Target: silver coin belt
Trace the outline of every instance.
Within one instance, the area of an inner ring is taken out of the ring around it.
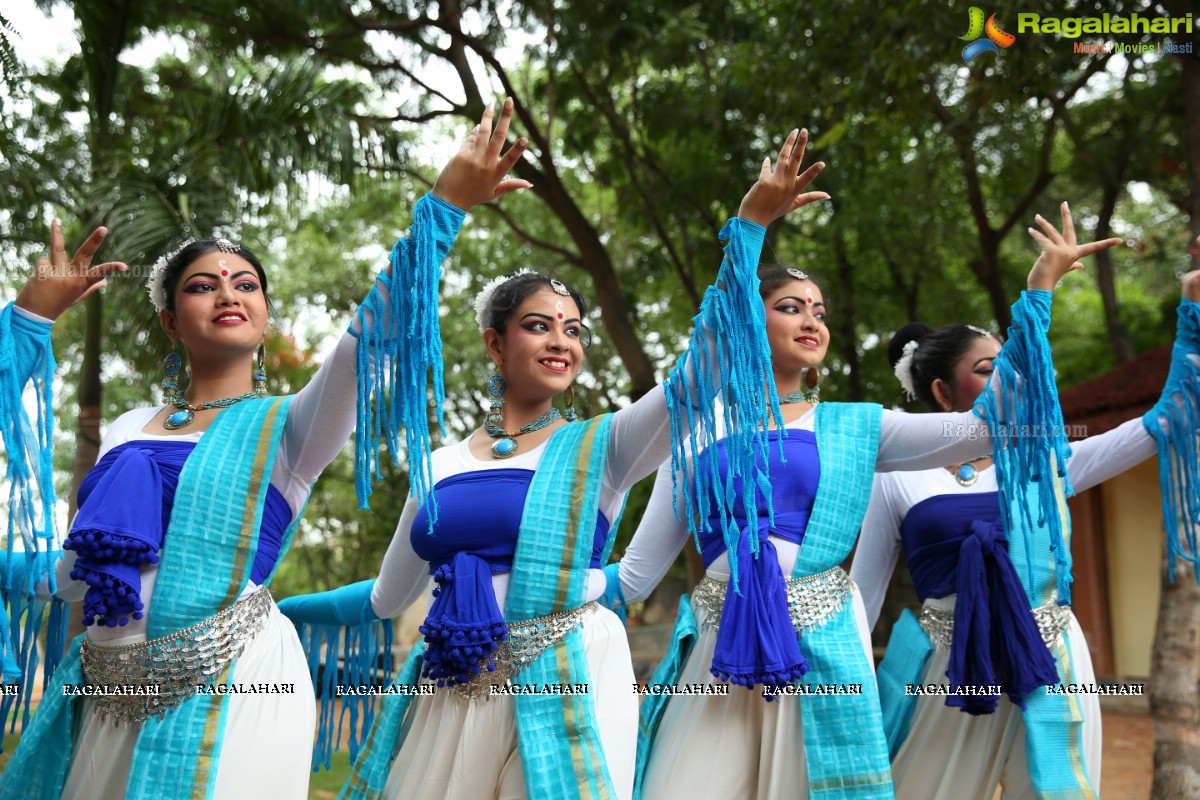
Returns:
[[[1050,602],[1031,610],[1038,627],[1041,638],[1048,648],[1052,648],[1059,637],[1069,627],[1071,606],[1057,604],[1056,595],[1052,595]],[[936,608],[925,604],[919,621],[933,644],[946,648],[951,648],[954,624],[954,610]]]
[[[851,582],[845,571],[839,566],[817,574],[787,581],[787,594],[791,621],[796,632],[802,635],[823,625],[842,609],[850,595]],[[707,625],[718,631],[728,585],[728,580],[721,580],[707,574],[697,585],[692,595],[692,601],[707,612]]]
[[[580,625],[585,614],[597,607],[597,603],[592,601],[579,608],[571,609],[532,619],[508,624],[508,635],[492,654],[493,671],[486,668],[487,659],[482,662],[480,671],[470,682],[452,684],[447,687],[468,700],[492,698],[491,686],[504,686],[544,652],[554,646]]]
[[[152,717],[159,718],[220,676],[265,626],[274,603],[268,587],[261,587],[252,594],[202,621],[172,634],[138,643],[108,647],[96,645],[85,639],[80,651],[81,667],[90,687],[145,687],[147,694],[99,694],[90,696],[102,716],[117,722],[141,723]]]

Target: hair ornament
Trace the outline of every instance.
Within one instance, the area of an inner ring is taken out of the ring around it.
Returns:
[[[177,247],[164,253],[153,265],[146,283],[147,290],[151,301],[157,311],[160,312],[166,309],[168,305],[164,282],[167,262],[168,263],[185,248],[195,242],[195,239],[188,238]]]
[[[907,398],[912,401],[918,398],[913,378],[913,363],[916,351],[919,345],[919,340],[911,340],[904,345],[902,355],[894,367],[894,373],[901,385]]]
[[[551,289],[556,293],[562,296],[570,296],[570,292],[566,285],[561,281],[552,277],[549,281]]]
[[[525,274],[536,274],[530,270],[522,268],[516,272],[506,274],[495,277],[486,284],[475,297],[473,302],[477,324],[481,333],[486,329],[485,316],[492,297],[498,288],[512,279]]]
[[[215,239],[216,246],[220,252],[231,254],[238,254],[241,248],[240,244],[234,242],[224,237]]]
[[[982,337],[987,338],[991,338],[992,336],[991,332],[982,328],[973,325],[967,324],[966,327],[970,330]]]
[[[798,280],[808,280],[809,278],[808,274],[801,270],[794,268],[786,268],[786,272],[794,278]]]

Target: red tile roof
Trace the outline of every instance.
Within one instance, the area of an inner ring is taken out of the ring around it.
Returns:
[[[1065,423],[1069,426],[1083,425],[1088,436],[1104,433],[1135,417],[1140,416],[1150,409],[1157,400],[1169,372],[1172,346],[1167,345],[1147,353],[1100,376],[1059,393]],[[1070,436],[1075,439],[1084,437]]]

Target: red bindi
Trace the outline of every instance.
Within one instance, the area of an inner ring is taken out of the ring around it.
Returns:
[[[562,320],[564,318],[564,314],[560,312],[557,314],[557,318],[560,320]]]
[[[224,269],[222,270],[221,271],[221,276],[223,277],[227,277],[229,273],[228,270]]]

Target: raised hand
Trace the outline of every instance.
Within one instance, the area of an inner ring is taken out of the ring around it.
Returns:
[[[104,286],[106,276],[127,270],[126,264],[118,262],[109,262],[95,266],[91,266],[92,260],[108,232],[107,228],[99,227],[76,252],[71,261],[67,260],[60,220],[54,219],[51,228],[50,258],[42,257],[38,259],[35,275],[24,285],[16,300],[16,305],[45,318],[54,320],[70,307]]]
[[[1051,223],[1039,215],[1035,215],[1035,220],[1044,233],[1032,227],[1027,229],[1031,237],[1038,243],[1042,251],[1028,275],[1028,288],[1053,291],[1060,278],[1071,271],[1084,268],[1079,259],[1122,243],[1121,238],[1111,238],[1081,245],[1077,244],[1073,220],[1068,204],[1065,200],[1060,207],[1063,229],[1061,234]]]
[[[488,202],[508,192],[533,186],[527,180],[506,177],[526,149],[528,141],[522,137],[506,152],[502,152],[513,113],[513,101],[508,97],[504,102],[498,122],[493,130],[493,110],[490,106],[485,110],[479,125],[470,133],[461,148],[439,174],[432,191],[435,195],[465,211],[478,204]]]
[[[824,162],[818,162],[799,175],[808,138],[807,130],[792,130],[779,152],[776,166],[772,169],[770,157],[764,160],[758,179],[743,199],[737,216],[764,226],[794,210],[813,202],[831,198],[826,192],[802,192],[824,168]]]

